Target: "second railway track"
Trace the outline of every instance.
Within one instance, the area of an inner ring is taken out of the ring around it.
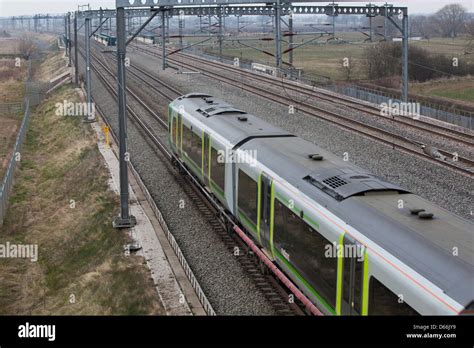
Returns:
[[[271,304],[275,312],[279,315],[305,315],[298,301],[293,303],[288,301],[288,293],[278,282],[273,276],[265,273],[261,274],[262,265],[248,247],[237,237],[233,234],[229,234],[224,226],[223,222],[219,217],[219,213],[205,198],[202,193],[202,189],[197,188],[195,180],[188,180],[189,176],[182,176],[175,172],[171,173],[178,181],[188,196],[200,212],[205,220],[211,225],[214,231],[220,238],[226,246],[229,252],[229,257],[236,256],[236,247],[239,252],[237,259],[240,265],[249,276],[257,287]],[[172,154],[168,151],[167,146],[146,122],[135,111],[131,106],[127,106],[127,111],[133,120],[142,130],[151,141],[168,160],[172,159]],[[111,78],[116,79],[115,74],[103,63],[99,57],[92,53],[97,64],[90,64],[93,70],[112,96],[116,99],[117,93],[113,84],[108,80]],[[166,131],[168,126],[165,120],[157,114],[128,87],[126,92],[157,121]],[[167,93],[179,93],[169,86],[168,92],[160,93],[164,98],[176,98]],[[140,78],[136,72],[134,78]]]
[[[464,175],[470,176],[474,176],[474,161],[457,153],[441,149],[437,151],[446,159],[441,160],[423,152],[417,141],[375,126],[370,125],[336,113],[328,111],[310,104],[303,102],[298,105],[299,110],[308,115],[319,118],[343,128],[378,141],[392,147],[448,168]],[[247,84],[243,84],[241,80],[222,74],[210,71],[205,67],[200,67],[172,59],[173,63],[194,71],[199,71],[205,76],[247,91],[281,105],[291,105],[294,101],[290,98],[260,86]],[[161,84],[165,84],[159,78],[140,68],[134,66],[133,69]],[[149,54],[155,56],[161,56],[157,53],[145,50]]]

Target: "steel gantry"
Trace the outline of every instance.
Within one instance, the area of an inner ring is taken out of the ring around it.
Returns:
[[[0,26],[2,29],[21,30],[26,30],[30,31],[33,30],[36,32],[40,31],[60,33],[65,29],[61,24],[65,19],[65,14],[36,14],[38,15],[26,16],[16,16],[0,18]]]
[[[209,35],[213,33],[211,18],[217,18],[217,34],[220,56],[222,60],[225,23],[225,17],[235,16],[239,19],[243,16],[268,16],[272,18],[275,46],[275,66],[281,70],[283,63],[293,66],[293,50],[315,40],[308,40],[302,44],[295,45],[293,41],[293,20],[295,15],[325,15],[333,18],[333,36],[335,40],[335,17],[342,15],[352,15],[365,16],[371,19],[378,16],[383,16],[386,22],[390,21],[400,32],[402,36],[402,100],[406,102],[408,98],[408,11],[406,7],[396,7],[387,4],[380,6],[370,4],[365,6],[340,6],[334,2],[328,5],[306,4],[299,5],[298,3],[317,3],[322,1],[293,0],[274,0],[256,5],[254,0],[116,0],[116,10],[94,10],[76,11],[74,15],[74,44],[75,82],[78,83],[78,59],[77,34],[83,25],[85,30],[86,64],[86,89],[88,105],[88,117],[92,116],[90,110],[92,101],[91,90],[90,39],[96,31],[102,32],[103,25],[108,22],[110,35],[112,31],[112,22],[115,18],[117,42],[117,60],[119,123],[120,194],[120,214],[114,221],[114,226],[118,228],[134,226],[135,218],[130,214],[129,205],[127,162],[129,158],[127,150],[125,76],[126,47],[159,13],[161,30],[162,66],[163,71],[166,67],[167,56],[195,45],[196,43],[186,46],[182,43],[185,16],[196,16],[200,18],[209,18]],[[2,28],[20,29],[31,28],[31,21],[35,31],[44,30],[49,31],[51,23],[56,31],[58,19],[64,21],[64,35],[67,54],[71,62],[71,32],[70,27],[71,13],[64,15],[40,15],[5,18],[1,19]],[[179,48],[167,54],[166,43],[169,37],[169,20],[177,16],[180,42]],[[288,49],[282,52],[282,22],[288,29]],[[133,26],[135,17],[140,17],[138,29],[134,32]],[[98,27],[92,32],[93,20],[99,21]],[[283,56],[288,53],[289,63],[283,62]],[[149,17],[144,23],[140,22],[142,17]],[[288,22],[284,21],[284,16],[288,16]],[[78,20],[84,20],[80,27]],[[126,27],[128,21],[128,37]],[[211,39],[207,38],[199,43]]]
[[[77,82],[77,42],[78,20],[83,18],[86,32],[86,77],[88,101],[91,101],[90,90],[90,47],[88,41],[97,30],[102,30],[102,25],[107,22],[112,30],[112,22],[115,18],[117,43],[118,108],[119,128],[120,190],[120,214],[114,221],[114,226],[118,228],[129,227],[135,225],[135,218],[130,214],[127,163],[130,157],[127,151],[126,76],[126,47],[159,13],[161,33],[162,69],[166,68],[167,56],[195,45],[196,43],[185,46],[182,41],[183,36],[184,20],[185,16],[196,16],[200,18],[209,18],[209,35],[213,33],[211,18],[217,18],[217,35],[220,55],[222,59],[222,47],[224,39],[225,17],[232,16],[268,16],[272,18],[275,46],[275,65],[281,70],[283,63],[283,54],[288,53],[289,65],[293,65],[293,50],[315,40],[309,40],[302,44],[295,45],[293,41],[293,21],[295,15],[325,15],[333,18],[333,35],[335,39],[335,17],[342,15],[354,15],[372,17],[382,16],[388,21],[392,22],[401,33],[403,50],[402,61],[402,100],[407,102],[408,96],[408,12],[406,7],[395,7],[391,5],[376,6],[371,4],[366,6],[340,6],[334,2],[328,5],[297,5],[301,2],[308,3],[319,1],[298,0],[289,2],[285,0],[274,0],[256,6],[254,0],[199,0],[199,7],[196,0],[116,0],[116,10],[89,10],[76,12],[74,16],[74,30],[76,77]],[[179,40],[179,48],[169,53],[166,50],[166,42],[169,37],[169,20],[173,17],[178,17]],[[282,52],[282,22],[288,29],[288,49]],[[90,23],[94,20],[99,20],[99,25],[91,35]],[[134,29],[134,17],[140,17],[138,29]],[[288,22],[284,21],[283,16],[288,16]],[[142,24],[141,17],[148,17]],[[201,20],[199,30],[202,30]],[[65,37],[70,39],[70,33]]]
[[[219,20],[219,49],[222,58],[222,17],[230,15],[240,16],[245,15],[270,15],[274,17],[275,39],[275,56],[277,69],[282,67],[281,27],[281,16],[290,15],[291,21],[294,14],[323,14],[335,17],[339,15],[364,15],[371,18],[377,16],[385,16],[401,31],[403,44],[402,99],[407,102],[408,92],[408,13],[407,7],[349,6],[340,6],[333,4],[326,6],[299,6],[291,3],[308,2],[304,0],[298,0],[290,2],[283,0],[276,0],[261,6],[247,6],[256,0],[200,0],[198,7],[193,0],[116,0],[117,45],[117,54],[119,121],[120,190],[121,202],[121,211],[116,220],[116,227],[128,227],[134,225],[134,220],[129,211],[128,174],[127,170],[126,97],[125,63],[126,51],[126,41],[125,18],[126,11],[140,10],[151,11],[149,18],[155,17],[154,11],[160,11],[162,15],[162,48],[163,70],[166,66],[165,44],[166,44],[165,14],[169,16],[217,16]],[[397,17],[403,21],[401,28],[392,17]],[[141,26],[133,36],[137,35],[145,26]],[[290,31],[289,36],[293,35],[292,26],[288,25]],[[290,47],[290,53],[295,47]]]

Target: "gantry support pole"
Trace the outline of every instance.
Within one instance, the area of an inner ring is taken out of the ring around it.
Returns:
[[[90,38],[91,22],[90,18],[85,18],[85,25],[84,23],[85,31],[85,37],[86,59],[86,68],[85,66],[86,74],[86,87],[87,109],[87,116],[85,121],[93,121],[92,108],[91,83],[91,79],[90,56]]]
[[[126,85],[125,76],[126,40],[125,19],[125,8],[119,7],[116,12],[117,46],[117,66],[118,88],[118,108],[119,130],[119,158],[120,180],[120,215],[114,219],[113,224],[114,228],[124,228],[133,227],[136,223],[136,219],[129,213],[129,192],[128,188],[129,184],[127,163],[129,159],[129,155],[127,151],[126,104],[126,100],[125,87]]]
[[[290,50],[288,53],[289,55],[288,60],[290,65],[293,66],[293,14],[294,13],[290,12],[288,21],[289,35],[288,45]]]
[[[100,7],[99,22],[100,25],[99,30],[99,35],[103,34],[102,33],[103,15],[102,7]]]
[[[68,66],[71,67],[72,65],[72,57],[71,33],[71,13],[68,13],[67,18],[67,33],[68,51],[69,61]]]
[[[169,26],[170,17],[168,14],[166,17],[166,42],[170,43],[169,42],[169,32],[170,24]]]
[[[78,31],[77,20],[78,12],[75,12],[74,21],[74,47],[75,45],[74,52],[74,68],[75,82],[77,86],[79,86],[78,67],[78,51],[77,32]]]
[[[162,55],[162,70],[166,70],[166,35],[166,10],[162,9],[161,14],[161,35]]]
[[[408,102],[408,83],[409,85],[408,76],[408,52],[409,48],[408,43],[409,36],[408,19],[408,14],[404,12],[403,16],[403,20],[402,27],[403,31],[402,33],[403,37],[402,42],[402,102]]]
[[[276,50],[275,54],[276,62],[276,67],[279,69],[277,70],[281,69],[282,65],[282,59],[281,38],[281,5],[280,0],[276,0],[275,7],[275,34]]]
[[[67,19],[67,15],[65,15],[64,20],[64,37],[65,51],[65,55],[68,56],[68,46],[67,42],[68,36],[68,32],[67,27],[68,23]]]
[[[178,17],[179,33],[179,48],[182,49],[183,47],[183,24],[184,16],[181,12]]]
[[[223,6],[219,6],[218,19],[219,32],[218,32],[219,52],[219,58],[220,62],[223,62]]]

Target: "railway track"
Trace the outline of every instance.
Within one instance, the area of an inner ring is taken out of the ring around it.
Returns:
[[[289,294],[275,278],[267,273],[262,273],[262,264],[244,242],[234,234],[229,234],[224,216],[220,210],[210,203],[213,199],[184,166],[175,163],[181,173],[171,173],[197,208],[205,220],[211,225],[213,230],[221,239],[231,254],[237,257],[238,262],[253,281],[256,286],[268,300],[278,315],[304,315],[303,307],[300,301],[288,302]],[[148,138],[169,161],[173,161],[173,157],[166,145],[147,123],[139,116],[134,107],[127,105],[127,111],[131,118],[142,130]],[[105,75],[116,81],[115,73],[110,70],[101,60],[98,56],[91,52],[96,64],[92,63],[91,67],[113,98],[117,98],[116,88]],[[127,93],[155,119],[167,132],[168,128],[167,122],[151,110],[131,89],[127,87]],[[170,91],[181,93],[169,87],[169,92],[159,93],[166,98],[174,98],[169,95]],[[138,79],[139,73],[130,73]],[[144,73],[145,77],[151,75]]]
[[[340,105],[343,105],[378,118],[384,118],[393,122],[419,130],[427,132],[470,146],[474,146],[474,135],[454,129],[431,123],[421,120],[417,120],[407,117],[397,117],[385,116],[381,114],[381,108],[373,105],[344,96],[344,97],[332,92],[302,84],[286,79],[256,74],[241,68],[230,66],[226,64],[218,62],[211,62],[212,65],[217,66],[223,70],[244,75],[248,78],[257,81],[281,87],[283,90],[296,92],[305,96],[314,98]],[[180,56],[193,61],[210,64],[208,60],[180,52]]]
[[[234,67],[220,62],[212,61],[192,55],[178,52],[177,56],[187,60],[216,67],[222,70],[245,77],[254,81],[265,83],[271,86],[280,88],[286,91],[292,91],[309,98],[313,98],[333,103],[337,105],[343,105],[359,111],[377,118],[383,118],[398,124],[439,136],[441,136],[464,145],[474,146],[474,135],[467,132],[463,132],[455,129],[417,119],[418,120],[408,117],[393,117],[381,114],[381,108],[349,97],[339,95],[333,92],[299,83],[286,79],[257,74],[238,67]],[[161,54],[150,50],[139,45],[132,45],[132,47],[144,52],[161,58]]]
[[[448,168],[464,175],[470,176],[474,175],[474,161],[457,153],[453,153],[442,149],[436,151],[442,156],[436,159],[431,155],[425,153],[420,146],[419,142],[381,128],[358,121],[304,102],[298,104],[298,110],[306,114],[326,121],[348,130],[378,141],[392,147]],[[212,70],[212,72],[208,69],[209,61],[206,61],[207,65],[206,67],[169,59],[175,64],[194,71],[200,71],[205,76],[244,90],[274,102],[278,104],[288,106],[295,102],[291,98],[257,85],[243,84],[243,80],[234,78]],[[135,66],[134,69],[142,71],[155,80],[160,80],[151,74]],[[159,54],[140,48],[144,52],[153,56],[160,56]]]

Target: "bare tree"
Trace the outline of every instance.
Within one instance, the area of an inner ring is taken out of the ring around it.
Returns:
[[[36,47],[33,41],[29,39],[22,39],[19,44],[18,50],[24,59],[29,59],[30,55],[34,53],[36,49]]]
[[[432,16],[418,15],[414,15],[410,17],[410,36],[421,36],[422,38],[429,39],[437,34],[438,28]]]
[[[447,37],[457,37],[458,33],[462,31],[466,17],[466,9],[462,5],[458,4],[451,4],[447,5],[438,11],[434,16],[434,20],[438,25],[442,36]]]

